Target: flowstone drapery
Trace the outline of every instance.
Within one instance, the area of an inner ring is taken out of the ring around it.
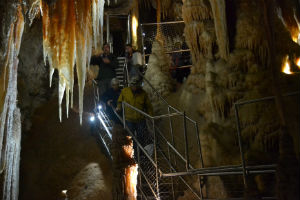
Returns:
[[[18,200],[19,182],[19,168],[21,144],[21,116],[19,108],[17,106],[17,81],[18,57],[24,25],[24,17],[23,17],[21,5],[16,4],[16,16],[11,16],[14,20],[10,25],[8,32],[7,44],[6,48],[4,65],[0,69],[0,82],[1,80],[0,89],[0,173],[3,178],[2,200]]]

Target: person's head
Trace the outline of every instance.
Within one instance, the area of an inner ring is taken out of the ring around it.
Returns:
[[[125,49],[125,53],[131,55],[133,53],[133,49],[131,44],[126,44]]]
[[[135,76],[131,77],[129,84],[130,82],[130,87],[132,90],[134,92],[141,87],[142,81],[141,77],[139,76]]]
[[[118,90],[119,88],[119,80],[117,78],[113,78],[111,81],[111,86],[114,90]]]
[[[107,43],[104,44],[102,49],[103,49],[104,54],[110,54],[110,45]]]

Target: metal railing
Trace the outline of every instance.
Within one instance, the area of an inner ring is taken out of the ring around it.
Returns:
[[[190,50],[183,36],[184,34],[183,29],[184,31],[184,21],[167,21],[169,22],[151,23],[144,23],[140,24],[142,51],[144,62],[147,65],[150,54],[151,56],[152,50],[152,44],[154,41],[156,37],[157,32],[160,31],[164,36],[168,36],[172,40],[176,40],[176,38],[180,38],[183,40],[181,41],[176,41],[176,42],[181,44],[181,47],[174,47],[175,45],[174,43],[173,47],[168,47],[164,45],[165,51],[166,54],[183,53],[190,55]],[[190,68],[191,66],[190,61],[189,64],[184,64],[181,66],[176,68],[179,69]]]
[[[240,158],[240,164],[211,167],[207,167],[204,162],[202,151],[202,145],[199,133],[198,123],[187,116],[185,112],[180,111],[169,104],[151,84],[145,77],[143,82],[149,85],[153,93],[157,95],[164,105],[166,113],[154,116],[152,116],[142,110],[136,108],[126,102],[122,102],[122,116],[113,109],[115,113],[123,124],[123,126],[131,136],[136,146],[136,160],[139,165],[138,188],[140,196],[144,199],[176,199],[178,196],[183,195],[184,191],[189,190],[193,195],[193,199],[207,199],[210,197],[203,191],[206,184],[207,177],[217,176],[224,177],[230,177],[234,176],[238,181],[241,176],[243,180],[238,192],[236,191],[231,199],[242,199],[245,191],[248,186],[248,177],[252,175],[265,174],[276,174],[276,164],[247,165],[244,155],[240,121],[239,116],[239,107],[243,105],[255,103],[274,99],[274,97],[269,97],[242,102],[236,102],[234,105],[236,117],[238,146]],[[147,128],[147,134],[141,142],[137,136],[138,133],[131,131],[127,124],[125,113],[125,109],[131,109],[132,112],[136,112],[140,114],[146,122]],[[300,92],[294,92],[282,96],[287,96],[298,95]],[[260,199],[275,199],[275,197],[265,197]],[[198,184],[192,184],[197,180]],[[239,184],[235,182],[231,184]],[[151,153],[151,146],[153,150]]]

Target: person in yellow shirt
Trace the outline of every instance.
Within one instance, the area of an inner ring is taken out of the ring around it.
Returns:
[[[118,99],[117,111],[121,111],[122,107],[122,102],[125,102],[138,109],[150,115],[151,117],[153,114],[153,110],[152,105],[148,97],[147,93],[143,90],[141,86],[142,80],[139,76],[133,76],[130,80],[130,87],[125,87],[127,88],[122,89],[121,93]],[[147,128],[146,123],[145,116],[138,112],[127,106],[125,106],[125,113],[126,124],[132,133],[135,134],[138,140],[143,146],[146,145],[146,140],[147,134],[146,136]]]

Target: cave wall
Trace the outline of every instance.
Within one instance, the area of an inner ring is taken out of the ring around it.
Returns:
[[[57,74],[55,74],[51,89],[49,86],[49,66],[44,64],[43,55],[42,24],[42,22],[40,18],[33,20],[32,25],[26,24],[23,36],[21,49],[19,54],[18,81],[18,104],[21,110],[22,114],[22,121],[23,129],[25,132],[30,130],[32,123],[31,118],[36,108],[37,108],[51,99],[55,95],[57,95]]]

